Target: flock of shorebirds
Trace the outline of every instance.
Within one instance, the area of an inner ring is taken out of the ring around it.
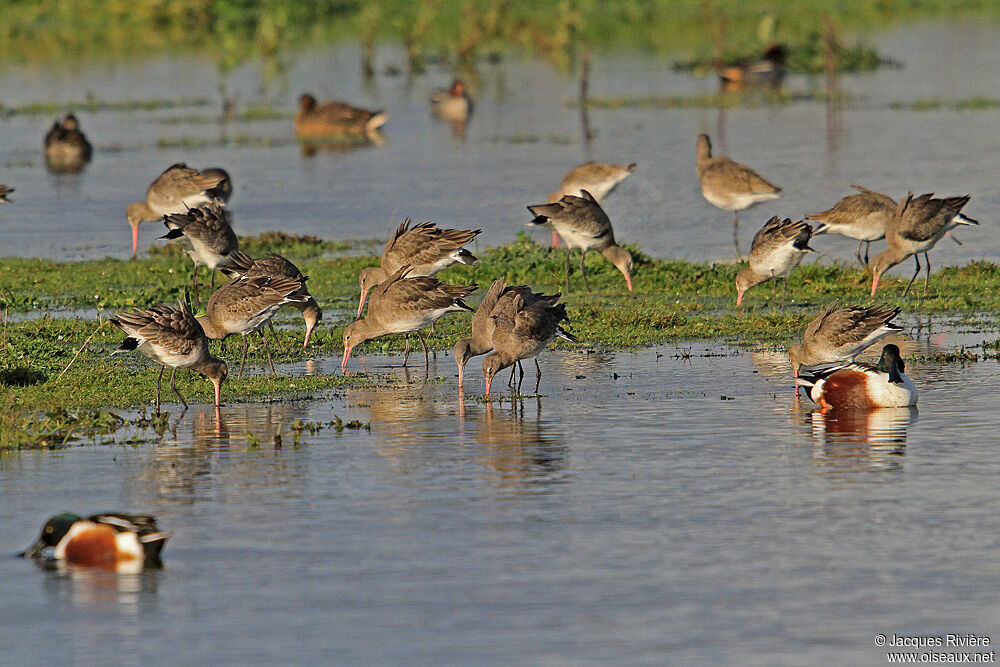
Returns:
[[[141,222],[162,221],[168,231],[160,238],[181,241],[194,263],[192,291],[198,301],[198,269],[208,267],[212,294],[198,317],[187,302],[132,309],[110,318],[127,336],[116,353],[137,349],[159,364],[155,409],[159,411],[163,371],[171,369],[170,386],[183,405],[188,405],[174,384],[177,368],[190,368],[212,380],[216,407],[229,369],[226,362],[212,354],[208,342],[239,333],[244,340],[239,375],[243,374],[250,334],[260,335],[271,371],[275,371],[265,330],[280,307],[297,307],[306,322],[305,347],[322,317],[321,308],[306,286],[307,279],[291,261],[276,254],[254,259],[240,252],[227,207],[233,180],[223,168],[197,170],[179,162],[152,180],[144,199],[126,206],[126,219],[132,230],[132,258],[137,255]],[[351,352],[363,342],[391,334],[405,335],[404,366],[410,353],[409,333],[418,335],[428,368],[429,356],[422,330],[450,312],[473,311],[471,334],[454,345],[460,389],[464,386],[466,365],[473,357],[486,355],[482,365],[487,396],[497,373],[511,367],[510,385],[519,369],[518,392],[524,375],[521,360],[535,360],[537,393],[541,375],[536,356],[556,337],[577,340],[561,326],[568,318],[560,293],[546,295],[497,277],[475,310],[464,302],[479,286],[445,284],[432,276],[453,264],[473,265],[479,261],[466,247],[481,230],[442,229],[429,222],[414,224],[407,218],[384,247],[379,266],[364,269],[359,276],[360,297],[355,320],[344,330],[341,369],[346,375]],[[857,260],[872,272],[872,297],[885,271],[913,255],[917,267],[903,294],[904,298],[921,270],[920,254],[925,255],[925,292],[930,271],[928,252],[945,236],[958,226],[979,224],[961,213],[970,196],[939,198],[909,193],[901,201],[855,184],[856,193],[844,197],[831,208],[798,220],[770,218],[754,236],[746,265],[734,279],[739,306],[752,286],[789,276],[811,249],[809,242],[822,233],[837,233],[858,240]],[[896,345],[884,345],[876,365],[858,364],[857,355],[902,328],[893,322],[900,308],[846,306],[832,303],[807,325],[801,341],[788,349],[797,397],[802,386],[823,410],[914,406],[918,396]],[[580,249],[580,275],[589,291],[584,260],[588,251],[597,251],[621,272],[628,290],[633,290],[631,254],[616,242],[612,223],[600,204],[637,166],[588,162],[571,169],[545,203],[528,206],[532,224],[551,228],[553,246],[566,245],[565,282],[568,291],[572,250]],[[108,513],[85,518],[71,513],[53,516],[24,555],[87,565],[156,564],[169,533],[159,530],[151,516]],[[734,213],[734,245],[739,258],[738,228],[739,212],[780,196],[781,190],[744,164],[713,154],[709,136],[702,134],[696,141],[697,173],[704,198],[714,206]],[[301,140],[362,137],[373,141],[390,114],[362,109],[339,102],[322,103],[304,93],[293,127]],[[45,138],[45,163],[52,172],[79,171],[91,160],[92,148],[72,113],[54,123]],[[430,99],[435,114],[456,126],[466,124],[474,106],[463,83],[459,80]],[[869,244],[884,239],[887,247],[869,263]],[[13,188],[0,184],[0,203],[10,202]],[[215,290],[217,268],[231,279]]]
[[[274,367],[264,330],[278,310],[288,304],[300,310],[306,322],[305,346],[323,313],[306,286],[307,279],[291,261],[277,255],[253,259],[240,252],[226,205],[232,192],[232,179],[223,168],[197,170],[181,163],[170,166],[150,183],[144,199],[126,206],[126,218],[132,230],[132,257],[137,256],[140,222],[163,221],[168,232],[160,238],[181,240],[194,263],[193,290],[197,301],[199,266],[209,268],[213,292],[199,317],[184,303],[129,310],[110,318],[127,336],[119,351],[138,349],[161,365],[155,398],[158,411],[163,371],[171,368],[170,387],[186,407],[174,381],[177,368],[191,368],[213,381],[216,405],[229,367],[210,352],[209,341],[240,333],[244,342],[239,374],[243,374],[250,334],[260,335],[272,374]],[[857,191],[823,212],[806,215],[804,220],[770,218],[754,236],[746,266],[735,277],[738,306],[750,288],[791,274],[811,248],[809,242],[822,232],[838,233],[858,240],[857,260],[872,271],[872,296],[884,271],[913,255],[917,269],[903,293],[905,297],[921,269],[919,254],[925,257],[925,291],[930,270],[928,251],[957,226],[979,224],[961,213],[970,196],[938,198],[910,193],[900,201],[863,187],[853,186]],[[432,276],[455,263],[473,264],[479,261],[465,248],[481,230],[440,229],[433,223],[412,224],[407,218],[385,245],[379,266],[364,269],[359,276],[360,298],[355,321],[344,330],[341,368],[346,374],[351,353],[359,344],[389,334],[405,335],[404,366],[410,353],[409,334],[416,333],[429,366],[428,350],[421,331],[448,313],[473,310],[465,301],[479,286],[444,284]],[[825,407],[877,407],[915,404],[916,392],[904,374],[898,348],[887,344],[876,368],[853,363],[858,353],[897,328],[890,322],[899,309],[830,306],[807,327],[802,343],[788,350],[797,384],[809,387],[811,397]],[[487,395],[497,373],[510,366],[512,384],[523,360],[534,359],[555,336],[575,340],[561,325],[568,318],[560,294],[546,295],[496,279],[475,311],[470,336],[455,343],[460,388],[464,385],[466,363],[475,356],[487,355],[482,364]],[[637,167],[589,162],[572,169],[545,203],[528,206],[532,224],[551,228],[554,246],[566,245],[565,282],[569,289],[571,251],[580,249],[580,275],[589,291],[584,259],[588,251],[598,251],[622,273],[628,290],[632,290],[633,257],[616,242],[611,221],[599,203]],[[710,138],[702,133],[696,141],[697,173],[705,200],[734,214],[734,244],[739,255],[737,231],[740,211],[779,196],[782,190],[745,165],[712,153]],[[296,133],[303,139],[371,134],[387,121],[388,113],[361,109],[339,102],[318,103],[312,95],[304,94],[295,121]],[[72,113],[54,124],[45,138],[46,164],[55,171],[77,171],[90,160],[92,149]],[[432,97],[434,111],[450,120],[466,122],[473,106],[461,80]],[[887,248],[868,262],[868,243],[885,238]],[[215,291],[216,268],[231,280]],[[0,200],[8,201],[12,188],[0,185]],[[536,360],[536,393],[542,372]]]

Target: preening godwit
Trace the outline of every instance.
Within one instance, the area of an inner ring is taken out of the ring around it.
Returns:
[[[86,518],[70,513],[63,513],[51,517],[45,524],[38,538],[21,556],[26,558],[49,559],[70,565],[96,567],[127,572],[148,567],[158,567],[162,565],[160,555],[170,533],[159,529],[153,516],[116,513],[97,514]]]
[[[339,136],[372,136],[389,119],[389,113],[385,111],[370,111],[352,106],[342,102],[335,101],[319,104],[311,94],[306,93],[300,96],[299,109],[294,119],[295,134],[301,139],[320,138],[335,138]]]
[[[856,254],[860,265],[867,267],[869,259],[869,248],[870,242],[883,239],[889,222],[899,205],[891,197],[857,185],[850,185],[860,193],[843,197],[829,210],[806,215],[807,220],[822,223],[814,232],[815,235],[832,232],[859,240]],[[865,252],[863,261],[861,254],[861,245],[865,243]]]
[[[778,198],[782,189],[775,186],[760,176],[753,170],[724,156],[713,157],[710,139],[706,134],[700,134],[697,140],[697,171],[703,196],[711,204],[721,209],[734,212],[733,241],[737,256],[740,256],[738,233],[739,212],[767,200]]]
[[[629,252],[616,244],[613,230],[610,220],[597,201],[588,191],[583,190],[581,196],[566,195],[556,202],[526,207],[535,217],[530,224],[547,225],[561,237],[567,246],[565,269],[565,280],[567,292],[569,288],[569,274],[570,254],[575,247],[581,250],[580,270],[587,290],[589,291],[585,270],[585,255],[588,250],[597,250],[621,272],[625,278],[628,289],[633,290],[631,275],[633,261]]]
[[[165,214],[184,213],[189,209],[215,202],[211,191],[220,185],[226,177],[219,174],[207,176],[195,169],[187,167],[185,163],[177,163],[168,168],[153,181],[147,190],[145,201],[130,203],[126,209],[126,218],[132,229],[132,257],[136,258],[138,241],[138,230],[140,222],[161,220]]]
[[[508,301],[512,301],[515,295],[520,295],[523,305],[530,305],[540,300],[545,300],[554,305],[560,298],[561,294],[547,295],[535,293],[527,286],[506,286],[506,280],[501,277],[494,281],[476,310],[471,327],[471,337],[459,340],[454,346],[454,355],[459,371],[459,389],[463,388],[464,368],[470,359],[490,352],[493,348],[493,333],[497,322],[493,317],[498,308],[503,309]]]
[[[810,398],[825,410],[838,409],[848,410],[903,407],[916,406],[918,394],[917,389],[910,378],[904,374],[904,365],[898,346],[890,344],[884,346],[878,363],[875,367],[854,363],[839,366],[810,368],[803,367],[797,380],[800,385],[807,387]]]
[[[919,254],[924,253],[926,265],[925,285],[924,292],[926,293],[931,268],[927,252],[950,230],[959,225],[978,225],[978,222],[961,214],[961,209],[971,200],[971,195],[934,199],[932,193],[927,193],[915,198],[911,190],[897,208],[887,227],[886,235],[887,249],[874,258],[871,267],[873,275],[871,295],[875,295],[882,273],[912,255],[915,259],[916,269],[903,294],[904,298],[920,272]]]
[[[482,230],[471,230],[439,229],[434,222],[425,222],[411,227],[411,218],[405,218],[383,250],[380,266],[364,268],[359,275],[361,294],[356,317],[360,317],[369,291],[405,266],[410,268],[408,277],[431,276],[455,263],[475,265],[479,260],[463,247],[472,241]]]
[[[450,312],[473,311],[462,299],[478,289],[477,285],[450,285],[428,276],[408,277],[409,267],[404,266],[378,285],[373,294],[367,316],[352,323],[346,328],[343,336],[344,350],[341,368],[346,374],[348,360],[354,347],[368,340],[391,334],[405,334],[404,367],[407,363],[410,346],[408,334],[416,332],[422,345],[425,356],[425,368],[429,368],[429,355],[421,330]]]
[[[233,189],[233,185],[230,174],[224,169],[214,167],[201,170],[202,175],[209,178],[223,178],[217,186],[208,191],[208,194],[214,199],[225,204],[229,202]]]
[[[77,172],[83,169],[91,159],[92,153],[92,146],[80,129],[77,118],[72,114],[67,114],[62,121],[55,121],[45,136],[44,141],[44,153],[47,168],[53,172]]]
[[[0,184],[0,203],[13,203],[13,200],[8,197],[15,191],[15,188],[2,184]]]
[[[808,324],[804,332],[801,344],[795,344],[789,347],[788,354],[793,370],[793,376],[797,379],[799,367],[853,361],[858,354],[889,334],[903,331],[901,327],[891,321],[901,312],[899,308],[848,306],[841,309],[835,301]],[[796,395],[800,392],[796,383]]]
[[[162,366],[157,379],[156,402],[156,411],[159,412],[161,382],[164,368],[171,367],[170,386],[186,409],[188,404],[175,386],[175,373],[178,368],[191,368],[211,380],[214,386],[215,406],[221,405],[221,383],[226,379],[228,370],[226,362],[212,355],[209,350],[208,340],[202,327],[184,302],[179,302],[179,308],[158,304],[146,310],[138,309],[124,312],[110,318],[111,322],[128,335],[116,353],[137,349]]]
[[[238,250],[238,239],[230,224],[230,213],[220,205],[213,203],[189,210],[185,213],[179,213],[164,215],[164,223],[169,232],[160,238],[173,240],[183,237],[189,244],[186,251],[194,262],[193,287],[197,299],[197,275],[199,266],[204,265],[211,271],[211,286],[214,290],[215,269],[231,263],[231,255]]]
[[[603,201],[612,191],[636,169],[636,162],[627,165],[609,164],[589,161],[571,169],[563,178],[558,189],[549,195],[548,202],[556,202],[566,195],[582,196],[582,191],[586,190],[599,202]],[[552,247],[559,247],[558,234],[553,230]]]
[[[777,216],[770,218],[754,237],[748,257],[748,266],[738,273],[735,280],[737,291],[737,306],[741,305],[745,292],[752,287],[763,282],[781,277],[787,278],[799,264],[806,253],[812,251],[808,244],[812,234],[812,227],[803,221],[781,220]]]
[[[301,275],[297,278],[275,278],[265,275],[237,279],[219,288],[210,298],[205,309],[206,315],[197,318],[208,338],[220,340],[237,333],[242,336],[243,350],[238,377],[242,377],[248,350],[247,335],[257,332],[262,340],[272,374],[276,374],[271,356],[268,342],[262,329],[282,306],[289,303],[304,303],[308,298],[302,294],[305,279]]]
[[[490,395],[493,378],[497,373],[521,360],[531,358],[535,360],[537,375],[535,389],[536,394],[540,384],[541,372],[536,356],[557,336],[573,342],[578,340],[559,325],[561,321],[568,321],[565,303],[554,304],[547,300],[539,300],[530,306],[525,306],[521,294],[515,294],[508,302],[494,311],[495,328],[492,341],[494,351],[483,360],[483,370],[486,381],[485,394]],[[523,374],[522,370],[516,387],[519,393]]]
[[[264,276],[274,278],[307,279],[293,263],[280,255],[274,254],[261,258],[253,259],[241,252],[237,251],[231,255],[230,266],[220,269],[228,275],[239,275],[250,278]],[[303,347],[307,347],[313,330],[322,318],[322,311],[304,283],[298,294],[308,298],[305,302],[294,301],[289,304],[301,312],[307,327]],[[268,319],[268,324],[274,334],[272,321]]]

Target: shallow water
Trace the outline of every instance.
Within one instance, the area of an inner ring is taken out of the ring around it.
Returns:
[[[378,75],[370,85],[361,78],[357,49],[350,45],[299,55],[282,77],[264,81],[258,65],[245,65],[224,82],[243,108],[257,104],[276,105],[289,118],[220,125],[219,81],[214,64],[197,58],[171,57],[141,63],[5,70],[0,76],[7,106],[54,100],[82,100],[90,93],[102,100],[208,99],[212,105],[143,112],[79,112],[82,125],[98,148],[93,164],[80,176],[51,176],[43,170],[40,139],[52,119],[41,115],[0,118],[1,181],[17,186],[16,205],[0,208],[0,242],[6,254],[64,257],[127,256],[130,241],[123,206],[142,196],[148,183],[169,164],[183,160],[197,166],[226,166],[237,185],[231,205],[241,234],[275,229],[341,239],[386,237],[395,220],[405,216],[484,228],[479,246],[501,244],[526,227],[525,205],[544,200],[568,168],[589,158],[610,162],[637,162],[640,168],[605,203],[620,239],[637,243],[654,256],[712,259],[731,257],[731,216],[708,205],[700,196],[694,171],[694,135],[705,130],[714,137],[717,149],[745,162],[785,189],[783,197],[742,214],[743,246],[771,214],[796,217],[829,207],[856,182],[900,196],[907,190],[974,194],[966,212],[987,224],[959,233],[966,246],[943,243],[933,252],[935,266],[981,258],[1000,260],[1000,230],[990,222],[999,205],[994,137],[1000,135],[998,111],[890,111],[890,103],[995,96],[992,79],[982,74],[1000,68],[1000,54],[992,46],[999,31],[986,23],[968,21],[911,26],[864,38],[906,65],[903,69],[840,77],[838,87],[854,101],[832,117],[820,101],[729,110],[628,108],[590,111],[596,137],[589,149],[582,140],[579,110],[566,104],[576,98],[578,83],[541,62],[512,57],[497,65],[481,64],[476,89],[477,107],[464,142],[431,118],[426,101],[430,92],[446,84],[451,76],[439,67],[416,79]],[[305,90],[391,111],[384,146],[303,156],[293,137],[290,120],[298,94]],[[591,91],[592,97],[698,95],[713,91],[714,81],[671,71],[671,56],[595,55]],[[849,257],[856,244],[838,237],[823,239],[816,247],[832,256]],[[823,90],[823,80],[791,75],[789,92]],[[378,55],[379,70],[402,61],[401,51],[385,47]],[[142,247],[158,243],[159,225],[143,226]],[[210,143],[199,147],[159,147],[183,139]]]
[[[152,444],[83,446],[0,458],[0,553],[11,554],[29,544],[47,515],[66,509],[150,511],[174,534],[164,551],[165,569],[136,575],[43,572],[14,556],[0,559],[6,614],[0,632],[5,662],[28,662],[58,633],[60,645],[79,662],[170,660],[178,664],[202,663],[206,652],[223,661],[407,662],[719,662],[872,663],[885,659],[872,643],[875,633],[990,632],[998,623],[998,519],[992,435],[1000,425],[989,389],[1000,372],[994,362],[908,367],[921,392],[919,408],[831,418],[792,398],[786,359],[781,354],[694,344],[615,352],[548,353],[542,357],[542,396],[484,404],[472,394],[483,387],[477,363],[464,401],[457,393],[451,356],[435,357],[429,372],[398,369],[399,359],[368,355],[352,360],[352,369],[395,373],[411,383],[400,389],[347,390],[321,401],[207,406],[175,411],[163,436],[143,432]],[[289,427],[297,419],[328,423],[336,416],[370,423],[370,431],[326,428],[295,445]],[[902,341],[906,353],[951,349],[964,340],[941,331],[911,330],[916,339]]]
[[[323,400],[173,409],[166,432],[124,432],[135,444],[90,445],[0,457],[0,554],[13,554],[31,543],[46,516],[61,511],[152,511],[173,534],[164,553],[165,569],[136,575],[43,572],[21,559],[0,557],[0,658],[7,664],[51,660],[55,649],[75,662],[219,662],[568,663],[621,661],[631,663],[873,663],[885,660],[874,635],[989,632],[998,626],[997,474],[992,438],[1000,423],[994,402],[997,364],[910,364],[908,371],[921,390],[920,409],[828,418],[792,396],[786,356],[705,343],[634,350],[543,354],[541,397],[483,404],[480,358],[470,363],[468,395],[458,396],[452,357],[437,355],[429,372],[398,370],[398,357],[353,357],[351,370],[391,372],[410,382],[402,388],[335,392]],[[244,234],[274,229],[348,239],[385,235],[392,215],[483,227],[482,245],[502,243],[524,227],[525,205],[545,196],[568,167],[586,158],[640,162],[640,168],[606,203],[619,235],[658,256],[724,258],[729,251],[729,217],[702,201],[693,174],[693,136],[726,128],[721,147],[787,188],[782,200],[744,215],[745,231],[773,213],[796,216],[831,205],[854,181],[898,195],[907,188],[975,194],[967,213],[987,223],[934,250],[935,266],[997,256],[995,141],[1000,125],[998,112],[890,112],[889,102],[988,95],[1000,57],[991,27],[964,23],[909,27],[878,36],[876,42],[906,69],[840,79],[858,101],[828,125],[823,105],[812,103],[742,110],[594,110],[591,121],[599,131],[590,152],[580,142],[578,110],[563,105],[577,85],[542,64],[517,60],[482,68],[478,110],[463,143],[428,117],[425,95],[449,79],[443,71],[415,80],[380,76],[372,89],[359,80],[357,52],[348,46],[305,56],[261,93],[255,67],[239,69],[229,81],[245,102],[272,99],[292,113],[294,96],[306,89],[392,110],[385,146],[302,157],[287,119],[219,126],[214,107],[78,115],[99,150],[92,166],[78,177],[50,177],[40,164],[40,140],[50,118],[19,116],[0,119],[1,181],[17,186],[14,206],[0,207],[0,243],[7,253],[63,258],[128,255],[124,208],[162,168],[178,160],[230,169],[237,185],[232,208]],[[0,73],[8,106],[49,99],[211,97],[217,93],[213,64],[173,57],[134,65]],[[594,96],[707,93],[713,83],[670,72],[669,60],[634,55],[594,59]],[[911,322],[903,354],[942,351],[983,340],[962,325]],[[275,145],[158,149],[160,138],[218,138],[222,133],[263,137]],[[282,368],[290,375],[334,371],[339,359],[320,359]],[[290,427],[298,419],[326,425],[296,445]],[[370,431],[328,427],[334,417],[370,423]],[[833,255],[849,256],[852,242],[823,239]],[[792,76],[793,90],[823,84]],[[144,225],[143,244],[160,232]]]

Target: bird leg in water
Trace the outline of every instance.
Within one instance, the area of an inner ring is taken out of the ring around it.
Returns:
[[[537,357],[534,360],[536,367],[536,383],[534,391],[535,394],[538,394],[538,390],[540,385],[541,373],[540,367],[537,361]]]
[[[180,400],[185,409],[189,408],[185,400],[176,387],[175,380],[176,368],[173,367],[170,379],[170,384],[171,388]]]
[[[410,350],[410,343],[409,339],[408,334],[404,334],[404,342],[405,340],[404,348],[404,354],[403,367],[406,367]]]
[[[429,355],[425,340],[422,334],[422,331],[418,330],[417,333],[419,340],[420,340],[425,357],[425,371],[429,371]]]

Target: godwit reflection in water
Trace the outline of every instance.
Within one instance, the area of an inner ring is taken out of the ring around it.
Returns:
[[[567,466],[567,447],[552,434],[548,433],[542,418],[542,401],[540,397],[532,400],[516,400],[499,404],[487,403],[483,412],[475,415],[476,422],[475,441],[480,446],[477,461],[486,468],[496,473],[496,478],[504,485],[558,481]]]
[[[858,472],[892,470],[900,470],[905,451],[908,429],[917,420],[918,412],[916,407],[910,408],[885,408],[868,411],[813,411],[810,416],[814,440],[813,457],[816,464],[829,468],[831,472]]]

